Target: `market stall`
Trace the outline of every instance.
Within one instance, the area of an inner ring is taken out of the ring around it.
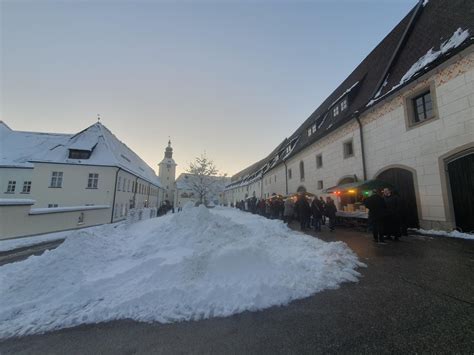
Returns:
[[[379,190],[387,187],[391,187],[391,185],[381,180],[364,180],[336,186],[327,189],[323,192],[333,194],[335,197],[336,205],[338,208],[336,215],[336,224],[352,227],[366,229],[368,225],[368,211],[363,203],[364,199],[371,195],[372,191],[375,189]]]

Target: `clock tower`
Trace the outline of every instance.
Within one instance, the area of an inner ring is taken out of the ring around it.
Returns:
[[[164,200],[168,200],[172,205],[174,202],[175,186],[175,182],[176,164],[172,157],[173,153],[173,150],[171,146],[171,141],[169,141],[165,151],[164,159],[159,163],[159,177],[165,191],[164,194]]]

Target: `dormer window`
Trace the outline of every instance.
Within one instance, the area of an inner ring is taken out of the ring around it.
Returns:
[[[348,106],[347,97],[345,98],[341,101],[340,106],[341,112],[347,109]]]
[[[339,107],[338,105],[334,107],[333,110],[333,116],[336,117],[339,113]]]
[[[89,159],[91,154],[91,151],[87,150],[69,149],[69,159]]]

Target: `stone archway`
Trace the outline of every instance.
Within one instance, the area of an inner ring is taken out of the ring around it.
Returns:
[[[473,147],[457,154],[452,155],[450,158],[446,159],[446,172],[449,182],[450,200],[454,217],[455,227],[464,232],[470,232],[474,231],[474,151]]]
[[[390,167],[378,173],[376,177],[378,179],[388,183],[394,187],[394,192],[399,195],[402,203],[401,209],[402,227],[405,232],[407,228],[419,228],[419,220],[415,180],[414,173],[411,171],[402,167],[396,167]]]

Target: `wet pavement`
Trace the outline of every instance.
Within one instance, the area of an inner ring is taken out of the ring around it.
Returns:
[[[65,329],[45,334],[0,341],[0,354],[102,354],[169,353],[226,354],[353,353],[474,353],[474,241],[447,238],[414,236],[404,237],[398,242],[390,241],[385,245],[374,244],[369,234],[339,228],[334,234],[324,229],[318,236],[327,241],[343,241],[358,254],[367,267],[359,270],[362,276],[359,282],[344,284],[337,290],[326,290],[306,299],[295,301],[284,307],[275,307],[259,312],[247,312],[229,317],[171,324],[148,324],[125,320]]]

